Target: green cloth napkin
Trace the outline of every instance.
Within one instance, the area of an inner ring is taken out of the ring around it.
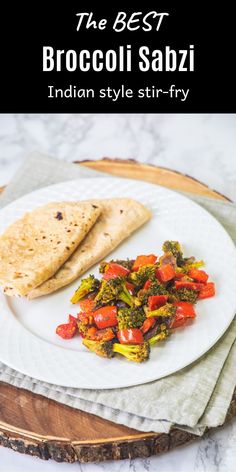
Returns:
[[[89,412],[118,423],[143,431],[168,432],[173,425],[199,435],[203,434],[206,427],[218,426],[224,422],[236,383],[235,369],[236,359],[236,321],[233,322],[226,333],[210,351],[195,363],[180,371],[165,378],[143,385],[121,389],[107,390],[88,390],[67,388],[42,382],[24,375],[0,363],[0,380],[45,396],[70,406]],[[0,207],[5,205],[27,193],[42,187],[56,183],[77,178],[105,176],[102,173],[63,162],[35,152],[25,162],[15,177],[4,192],[0,199]],[[200,204],[216,217],[229,233],[232,239],[236,242],[236,208],[235,204],[188,195],[188,197]]]

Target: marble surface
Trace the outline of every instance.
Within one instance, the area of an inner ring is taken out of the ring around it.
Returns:
[[[134,158],[140,161],[171,168],[188,174],[202,181],[236,201],[236,115],[75,115],[0,115],[0,186],[6,184],[17,170],[25,156],[32,151],[40,151],[68,161],[90,158],[95,159],[105,156],[127,158]],[[44,462],[34,458],[21,455],[0,447],[0,470],[11,472],[29,471],[40,472],[68,471],[95,472],[124,472],[128,471],[133,472],[231,472],[235,471],[236,455],[236,423],[234,422],[208,436],[166,454],[144,460],[136,460],[83,465],[79,464],[58,464],[52,461]]]

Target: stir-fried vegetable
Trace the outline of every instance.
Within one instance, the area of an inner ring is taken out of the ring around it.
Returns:
[[[166,340],[171,333],[177,328],[185,326],[196,318],[195,303],[199,300],[215,296],[215,284],[208,281],[209,277],[205,271],[200,269],[204,262],[196,261],[194,257],[185,257],[178,241],[166,241],[163,245],[163,253],[159,258],[154,254],[140,255],[135,259],[103,261],[100,265],[100,272],[102,276],[100,280],[91,275],[83,280],[70,301],[74,304],[78,303],[81,310],[76,317],[69,315],[68,323],[57,326],[56,333],[64,339],[70,339],[78,333],[83,339],[84,346],[92,352],[102,357],[111,358],[116,355],[120,355],[131,361],[138,362],[146,361],[150,354],[150,347]]]
[[[79,287],[71,299],[71,303],[76,304],[74,303],[78,303],[81,299],[85,297],[90,293],[96,290],[97,290],[100,285],[100,284],[99,280],[94,277],[94,275],[90,275],[87,279],[82,279],[82,281]]]
[[[142,344],[136,345],[129,344],[123,345],[125,344],[114,343],[113,348],[113,352],[121,355],[127,358],[128,360],[140,363],[144,361],[148,360],[150,352],[150,346],[148,342],[143,342]]]

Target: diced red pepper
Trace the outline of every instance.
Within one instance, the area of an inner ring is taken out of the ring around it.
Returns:
[[[123,267],[123,266],[116,263],[110,263],[107,265],[107,269],[106,269],[104,274],[103,275],[103,279],[108,280],[115,278],[119,276],[127,276],[130,272],[127,268]]]
[[[93,312],[94,321],[96,325],[99,329],[116,326],[118,322],[117,319],[117,307],[115,306],[105,306],[100,308]]]
[[[175,279],[179,279],[178,280],[183,278],[184,276],[185,278],[185,274],[180,272],[176,272],[175,275]]]
[[[58,334],[61,338],[66,339],[71,339],[75,334],[77,330],[77,326],[72,323],[66,323],[59,325],[56,329],[56,334]]]
[[[171,328],[176,328],[185,324],[189,318],[194,318],[196,317],[196,313],[193,305],[187,302],[175,302],[174,305],[176,306],[176,310],[175,317],[171,325]]]
[[[122,329],[118,331],[117,335],[118,339],[121,344],[142,344],[144,341],[143,335],[141,329],[135,328],[129,328],[127,329]]]
[[[90,337],[91,340],[98,341],[108,341],[112,340],[115,336],[115,335],[112,329],[110,328],[106,328],[104,329],[98,330],[91,336]]]
[[[130,283],[131,282],[126,281],[125,286],[126,284],[126,287],[131,294],[131,296],[134,292],[135,287],[134,284]]]
[[[182,314],[186,317],[190,317],[192,318],[196,317],[196,313],[193,304],[192,304],[188,302],[174,302],[173,305],[176,306],[176,314]]]
[[[75,317],[70,314],[69,315],[69,323],[70,323],[77,327],[77,321],[78,321],[76,317]]]
[[[144,285],[143,288],[143,290],[148,290],[150,287],[152,283],[152,281],[151,280],[147,280]]]
[[[156,322],[156,319],[154,317],[150,317],[150,318],[145,319],[141,328],[142,333],[144,334],[149,331],[149,329],[153,327]]]
[[[148,297],[148,308],[152,311],[159,308],[160,307],[166,304],[166,303],[168,299],[168,295],[154,295]]]
[[[203,299],[213,297],[215,294],[215,284],[213,282],[209,282],[204,285],[203,286],[200,291],[198,297],[198,299]]]
[[[175,271],[174,267],[170,264],[167,264],[162,266],[156,270],[156,275],[159,281],[162,282],[167,282],[171,280],[175,277]]]
[[[155,264],[156,260],[157,260],[157,256],[151,254],[149,255],[141,255],[137,256],[137,257],[132,267],[132,271],[137,271],[142,267],[146,265]]]
[[[179,280],[175,281],[175,288],[178,289],[185,288],[197,291],[200,291],[204,285],[205,284],[200,283],[185,281],[180,280],[178,281]]]
[[[95,305],[95,301],[91,298],[85,298],[79,302],[80,307],[83,312],[90,312],[94,309]]]
[[[192,268],[188,273],[189,277],[190,277],[197,282],[204,283],[206,283],[209,277],[207,273],[205,271],[196,269],[197,268]]]

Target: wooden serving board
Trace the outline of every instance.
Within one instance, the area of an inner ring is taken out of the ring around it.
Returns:
[[[39,457],[43,459],[53,459],[57,461],[76,462],[74,461],[86,462],[123,459],[127,458],[146,457],[168,451],[174,447],[184,444],[196,438],[196,436],[175,428],[169,434],[157,433],[145,433],[120,425],[111,422],[90,414],[66,406],[36,394],[9,385],[4,383],[0,383],[0,444],[19,452]],[[227,198],[192,178],[167,169],[141,164],[131,160],[126,161],[117,159],[104,159],[99,161],[84,161],[78,164],[122,177],[129,177],[162,185],[173,189],[180,190],[219,199],[227,200]],[[227,420],[236,415],[236,390],[227,415]]]

